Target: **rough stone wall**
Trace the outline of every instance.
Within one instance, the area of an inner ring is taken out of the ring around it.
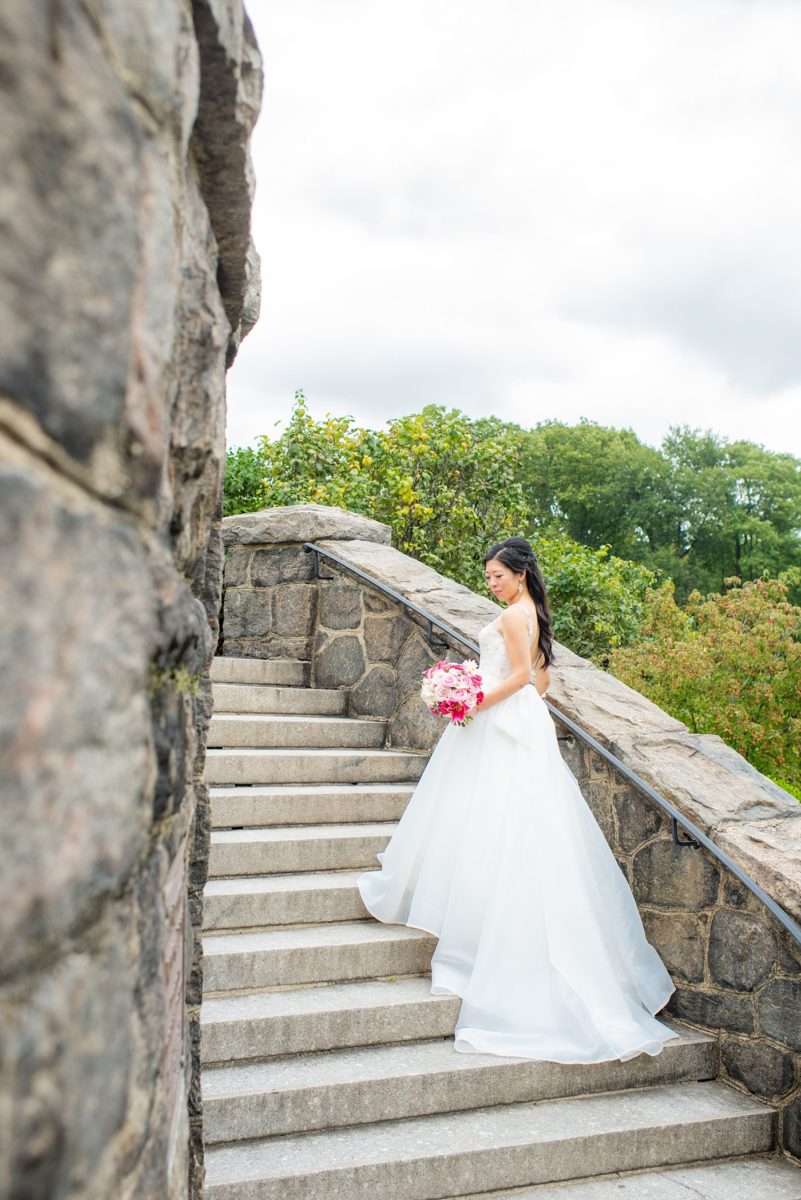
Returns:
[[[443,726],[419,703],[420,671],[448,651],[430,649],[424,625],[375,591],[321,561],[321,579],[313,579],[313,557],[301,549],[302,541],[314,541],[419,604],[470,639],[498,612],[496,605],[390,547],[388,528],[339,510],[307,504],[224,519],[226,548],[223,653],[240,656],[308,658],[316,685],[348,688],[350,716],[386,715],[389,745],[426,750],[434,746]],[[765,907],[704,848],[674,845],[669,820],[594,751],[577,741],[556,723],[562,751],[633,889],[649,939],[659,950],[677,986],[668,1008],[677,1016],[718,1036],[721,1077],[779,1107],[781,1144],[787,1152],[801,1159],[801,950]],[[699,736],[611,676],[560,646],[549,699],[675,804],[798,921],[801,917],[800,806],[716,737]],[[464,649],[455,644],[452,654],[463,658]]]
[[[203,1194],[197,1046],[201,977],[199,933],[208,839],[207,796],[202,777],[210,691],[205,675],[217,639],[221,584],[220,490],[224,456],[224,369],[258,310],[258,265],[248,237],[252,183],[247,146],[262,92],[259,54],[240,0],[6,0],[0,13],[0,432],[0,638],[3,686],[0,695],[0,1195],[20,1200],[125,1200]]]

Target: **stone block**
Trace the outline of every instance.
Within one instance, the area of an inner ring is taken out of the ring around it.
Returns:
[[[397,681],[399,696],[404,697],[411,692],[419,698],[423,672],[437,661],[437,657],[434,651],[418,636],[412,636],[406,642],[396,664]]]
[[[226,636],[219,648],[219,653],[227,656],[260,659],[286,659],[302,661],[309,661],[311,654],[311,638],[290,638],[267,635],[253,638],[247,637],[230,637]]]
[[[378,591],[369,587],[365,587],[364,594],[364,608],[365,612],[370,614],[399,613],[399,606],[395,601],[391,600]]]
[[[630,886],[630,869],[628,863],[623,859],[616,855],[616,861],[620,869]]]
[[[743,1085],[753,1094],[769,1099],[785,1094],[793,1084],[795,1072],[792,1054],[778,1049],[765,1042],[729,1036],[723,1036],[720,1045],[721,1065],[729,1076]]]
[[[778,950],[777,969],[779,973],[795,977],[801,974],[801,946],[781,927],[776,923]]]
[[[715,841],[726,850],[730,835],[734,846],[737,828],[753,822],[754,854],[759,857],[758,845],[761,841],[768,869],[770,836],[762,824],[771,820],[796,819],[795,839],[801,837],[801,813],[798,805],[780,788],[758,772],[740,755],[716,736],[669,730],[650,731],[646,728],[629,732],[619,726],[617,720],[608,719],[605,726],[607,744],[610,731],[614,734],[615,753],[658,792],[674,803],[705,831],[715,831]],[[581,704],[581,723],[585,723],[585,707]],[[791,836],[789,827],[779,836]]]
[[[584,797],[611,848],[618,844],[609,785],[606,780],[585,780],[581,785],[581,790]]]
[[[361,625],[362,617],[362,587],[341,580],[321,582],[319,589],[318,624],[321,628],[334,630],[355,629]]]
[[[27,419],[14,423],[32,446],[46,438],[59,447],[59,456],[103,494],[119,496],[129,490],[125,452],[126,404],[133,349],[131,330],[138,264],[140,207],[149,184],[143,169],[144,134],[121,80],[115,75],[89,14],[84,9],[49,11],[36,5],[14,4],[3,9],[3,120],[0,132],[0,160],[15,167],[4,207],[4,234],[0,248],[0,307],[5,315],[0,332],[0,395],[10,398]],[[165,289],[172,285],[174,265],[171,252],[163,265]],[[58,69],[53,69],[53,46],[58,45]]]
[[[687,987],[679,985],[668,1002],[668,1009],[678,1017],[711,1030],[720,1029],[738,1033],[751,1034],[755,1029],[754,1006],[753,998],[728,992],[715,992]]]
[[[272,632],[271,591],[267,589],[230,589],[225,590],[223,624],[226,643],[231,639],[245,638],[249,639]]]
[[[716,836],[716,842],[781,906],[797,920],[801,920],[801,804],[787,796],[788,810],[767,820],[746,821],[721,829]],[[780,797],[788,795],[777,788]],[[771,782],[765,779],[766,788]]]
[[[0,976],[13,973],[24,960],[55,947],[109,895],[120,889],[141,852],[149,816],[149,796],[154,760],[146,689],[155,607],[147,560],[141,542],[126,520],[79,501],[59,502],[50,490],[46,474],[10,464],[0,470],[0,541],[4,561],[15,566],[0,573],[0,610],[4,615],[0,636],[4,704],[0,710],[0,736],[5,766],[0,787],[4,827],[0,850]]]
[[[249,585],[249,573],[251,560],[254,556],[252,552],[234,547],[226,551],[224,566],[224,584],[226,588],[236,588]]]
[[[225,544],[256,544],[260,545],[315,542],[325,539],[335,541],[332,550],[336,552],[336,541],[343,540],[389,544],[391,539],[391,527],[361,515],[331,506],[310,503],[274,507],[255,512],[226,517],[223,522],[223,533]]]
[[[350,687],[360,679],[364,673],[366,664],[362,644],[357,636],[350,634],[341,634],[332,638],[315,654],[314,667],[315,686],[325,688]]]
[[[709,907],[716,902],[719,883],[718,867],[696,848],[674,845],[672,840],[665,839],[648,844],[636,854],[633,861],[634,893],[642,904],[696,911]]]
[[[633,788],[629,788],[625,791],[616,793],[613,797],[613,804],[617,814],[620,846],[628,853],[632,853],[667,826],[667,819],[658,807]]]
[[[801,1094],[798,1094],[783,1110],[781,1115],[782,1127],[782,1142],[784,1150],[801,1161]]]
[[[756,997],[757,1011],[761,1031],[769,1037],[797,1051],[801,1051],[801,979],[775,979],[767,984]]]
[[[590,777],[590,772],[588,760],[591,752],[576,738],[571,734],[563,732],[563,728],[557,720],[555,726],[557,733],[559,749],[563,759],[577,780],[581,784]]]
[[[430,714],[418,695],[411,695],[400,703],[390,723],[388,743],[391,747],[428,751],[432,750],[444,730],[444,722]]]
[[[411,631],[411,625],[404,617],[393,614],[382,616],[366,616],[364,622],[364,641],[368,662],[384,662],[395,663],[402,648]]]
[[[307,637],[311,634],[314,620],[315,605],[317,597],[316,589],[311,585],[300,583],[287,583],[273,588],[272,605],[272,624],[271,631],[275,636],[295,638]]]
[[[141,1054],[132,1039],[135,1023],[129,978],[136,968],[121,946],[106,945],[92,956],[74,953],[54,962],[20,1003],[2,1009],[3,1029],[8,1037],[5,1086],[12,1084],[18,1095],[4,1153],[4,1178],[8,1196],[23,1197],[67,1195],[69,1177],[82,1180],[85,1195],[114,1194],[118,1183],[106,1154],[128,1116],[128,1089],[132,1087],[134,1103],[147,1107],[147,1091],[153,1087],[155,1071],[141,1061]]]
[[[259,111],[263,81],[260,56],[253,29],[241,3],[236,0],[193,0],[192,19],[200,56],[200,92],[193,132],[193,145],[204,201],[209,213],[218,256],[219,287],[227,318],[233,333],[226,361],[230,366],[240,341],[258,317],[260,294],[259,261],[250,236],[250,214],[255,182],[249,151],[250,135]]]
[[[764,908],[748,889],[735,876],[725,873],[723,881],[722,903],[728,907],[742,909],[749,909],[755,912],[764,912]]]
[[[351,711],[356,714],[378,717],[388,717],[392,715],[396,702],[396,689],[395,674],[390,667],[383,665],[370,666],[363,678],[352,690],[350,694]]]
[[[271,549],[239,550],[252,556],[251,575],[251,584],[256,587],[270,587],[278,584],[292,582],[310,582],[314,576],[314,560],[311,554],[296,546]],[[232,553],[238,543],[229,543]]]
[[[644,734],[680,733],[686,730],[686,726],[659,708],[652,702],[610,674],[592,667],[587,671],[584,660],[578,659],[575,668],[566,655],[565,648],[557,645],[553,676],[549,698],[568,715],[581,714],[580,723],[593,737],[608,746],[612,729],[616,742],[631,739],[636,743]]]
[[[717,985],[740,991],[752,991],[767,979],[774,967],[776,956],[776,939],[767,922],[753,915],[732,909],[721,908],[714,915],[711,925],[709,945],[709,965],[711,976]]]
[[[703,920],[694,915],[677,912],[665,913],[645,909],[641,914],[648,940],[655,946],[672,977],[677,977],[687,982],[700,982],[704,979],[706,930]]]

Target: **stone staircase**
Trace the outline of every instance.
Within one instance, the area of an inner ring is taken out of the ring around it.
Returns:
[[[347,693],[307,688],[306,663],[218,657],[212,667],[214,706],[207,762],[213,825],[209,880],[205,893],[205,996],[201,1015],[207,1200],[432,1200],[437,1197],[540,1197],[544,1200],[739,1200],[801,1200],[801,1171],[774,1156],[774,1111],[716,1080],[716,1048],[711,1038],[687,1028],[657,1056],[585,1067],[456,1053],[451,1040],[460,1000],[430,994],[428,972],[434,939],[420,931],[377,923],[363,909],[355,880],[386,844],[427,759],[421,754],[384,749],[383,721],[346,718]]]

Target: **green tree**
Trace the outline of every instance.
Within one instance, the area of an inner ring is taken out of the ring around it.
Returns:
[[[612,554],[642,561],[671,539],[675,520],[668,478],[669,467],[660,452],[642,444],[632,430],[607,428],[583,419],[573,427],[557,421],[543,422],[525,434],[522,462],[524,490],[529,509],[529,518],[533,527],[556,527],[576,541],[589,546],[608,545]]]
[[[676,533],[677,561],[667,568],[682,594],[687,589],[709,590],[722,588],[724,579],[734,575],[750,581],[768,574],[774,577],[787,568],[801,565],[801,461],[788,454],[778,454],[746,441],[729,443],[710,432],[675,426],[663,442],[663,452],[671,467],[676,510],[681,514]],[[801,592],[792,591],[790,599],[801,600]]]
[[[562,535],[530,535],[548,588],[555,637],[576,653],[606,667],[610,656],[616,648],[627,645],[637,634],[645,615],[645,600],[657,579],[647,567],[610,554],[606,545],[594,551]]]
[[[521,476],[532,528],[555,528],[587,546],[608,545],[612,554],[639,562],[676,583],[677,593],[683,599],[693,590],[720,590],[727,575],[753,579],[801,565],[801,461],[788,454],[777,454],[747,441],[729,443],[711,432],[673,426],[659,450],[643,445],[630,429],[617,430],[584,420],[573,426],[550,420],[522,432]],[[793,591],[790,598],[801,602],[801,591]]]
[[[611,654],[610,671],[697,732],[718,734],[767,776],[801,787],[801,608],[788,602],[786,584],[773,578],[746,582],[730,577],[723,593],[692,593],[683,607],[676,605],[673,585],[669,581],[645,596],[646,614],[639,639]]]
[[[334,417],[328,414],[321,421],[311,417],[303,390],[297,390],[289,421],[280,436],[273,438],[265,435],[260,438],[260,453],[264,468],[262,479],[261,507],[310,502],[341,507],[366,514],[373,505],[373,480],[369,468],[375,435],[357,426],[351,416]]]
[[[374,515],[392,526],[394,546],[475,589],[484,589],[482,553],[489,543],[520,531],[526,516],[519,476],[519,450],[516,437],[501,421],[472,421],[458,411],[430,404],[419,413],[389,421],[387,431],[377,435],[371,468],[375,483]]]
[[[520,427],[492,417],[472,420],[456,410],[430,404],[420,412],[391,421],[383,432],[358,428],[351,417],[312,418],[303,393],[297,391],[290,419],[280,436],[262,438],[258,452],[248,452],[248,488],[231,489],[230,504],[242,496],[252,508],[310,501],[344,507],[390,524],[394,546],[475,590],[484,593],[483,554],[491,543],[517,533],[531,538],[537,549],[553,603],[556,637],[576,652],[604,663],[608,651],[628,641],[641,620],[644,591],[655,581],[650,570],[609,553],[609,548],[590,549],[556,531],[530,527],[521,476],[527,434]],[[262,474],[256,494],[252,487],[255,464]],[[228,460],[232,476],[239,461],[233,454]]]
[[[223,486],[223,512],[225,516],[243,512],[254,511],[264,506],[263,480],[266,466],[261,450],[245,447],[228,450]]]

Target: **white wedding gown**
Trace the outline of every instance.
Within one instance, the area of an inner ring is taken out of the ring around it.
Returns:
[[[358,884],[366,908],[378,920],[427,930],[439,939],[431,961],[432,993],[450,993],[463,997],[454,1037],[456,1050],[571,1063],[587,1063],[659,1053],[665,1041],[679,1036],[655,1017],[675,988],[656,950],[648,942],[629,886],[559,749],[552,717],[534,686],[527,685],[463,726],[446,726],[385,851],[377,856],[382,869],[360,874]],[[480,631],[480,668],[487,691],[511,671],[496,618]]]

